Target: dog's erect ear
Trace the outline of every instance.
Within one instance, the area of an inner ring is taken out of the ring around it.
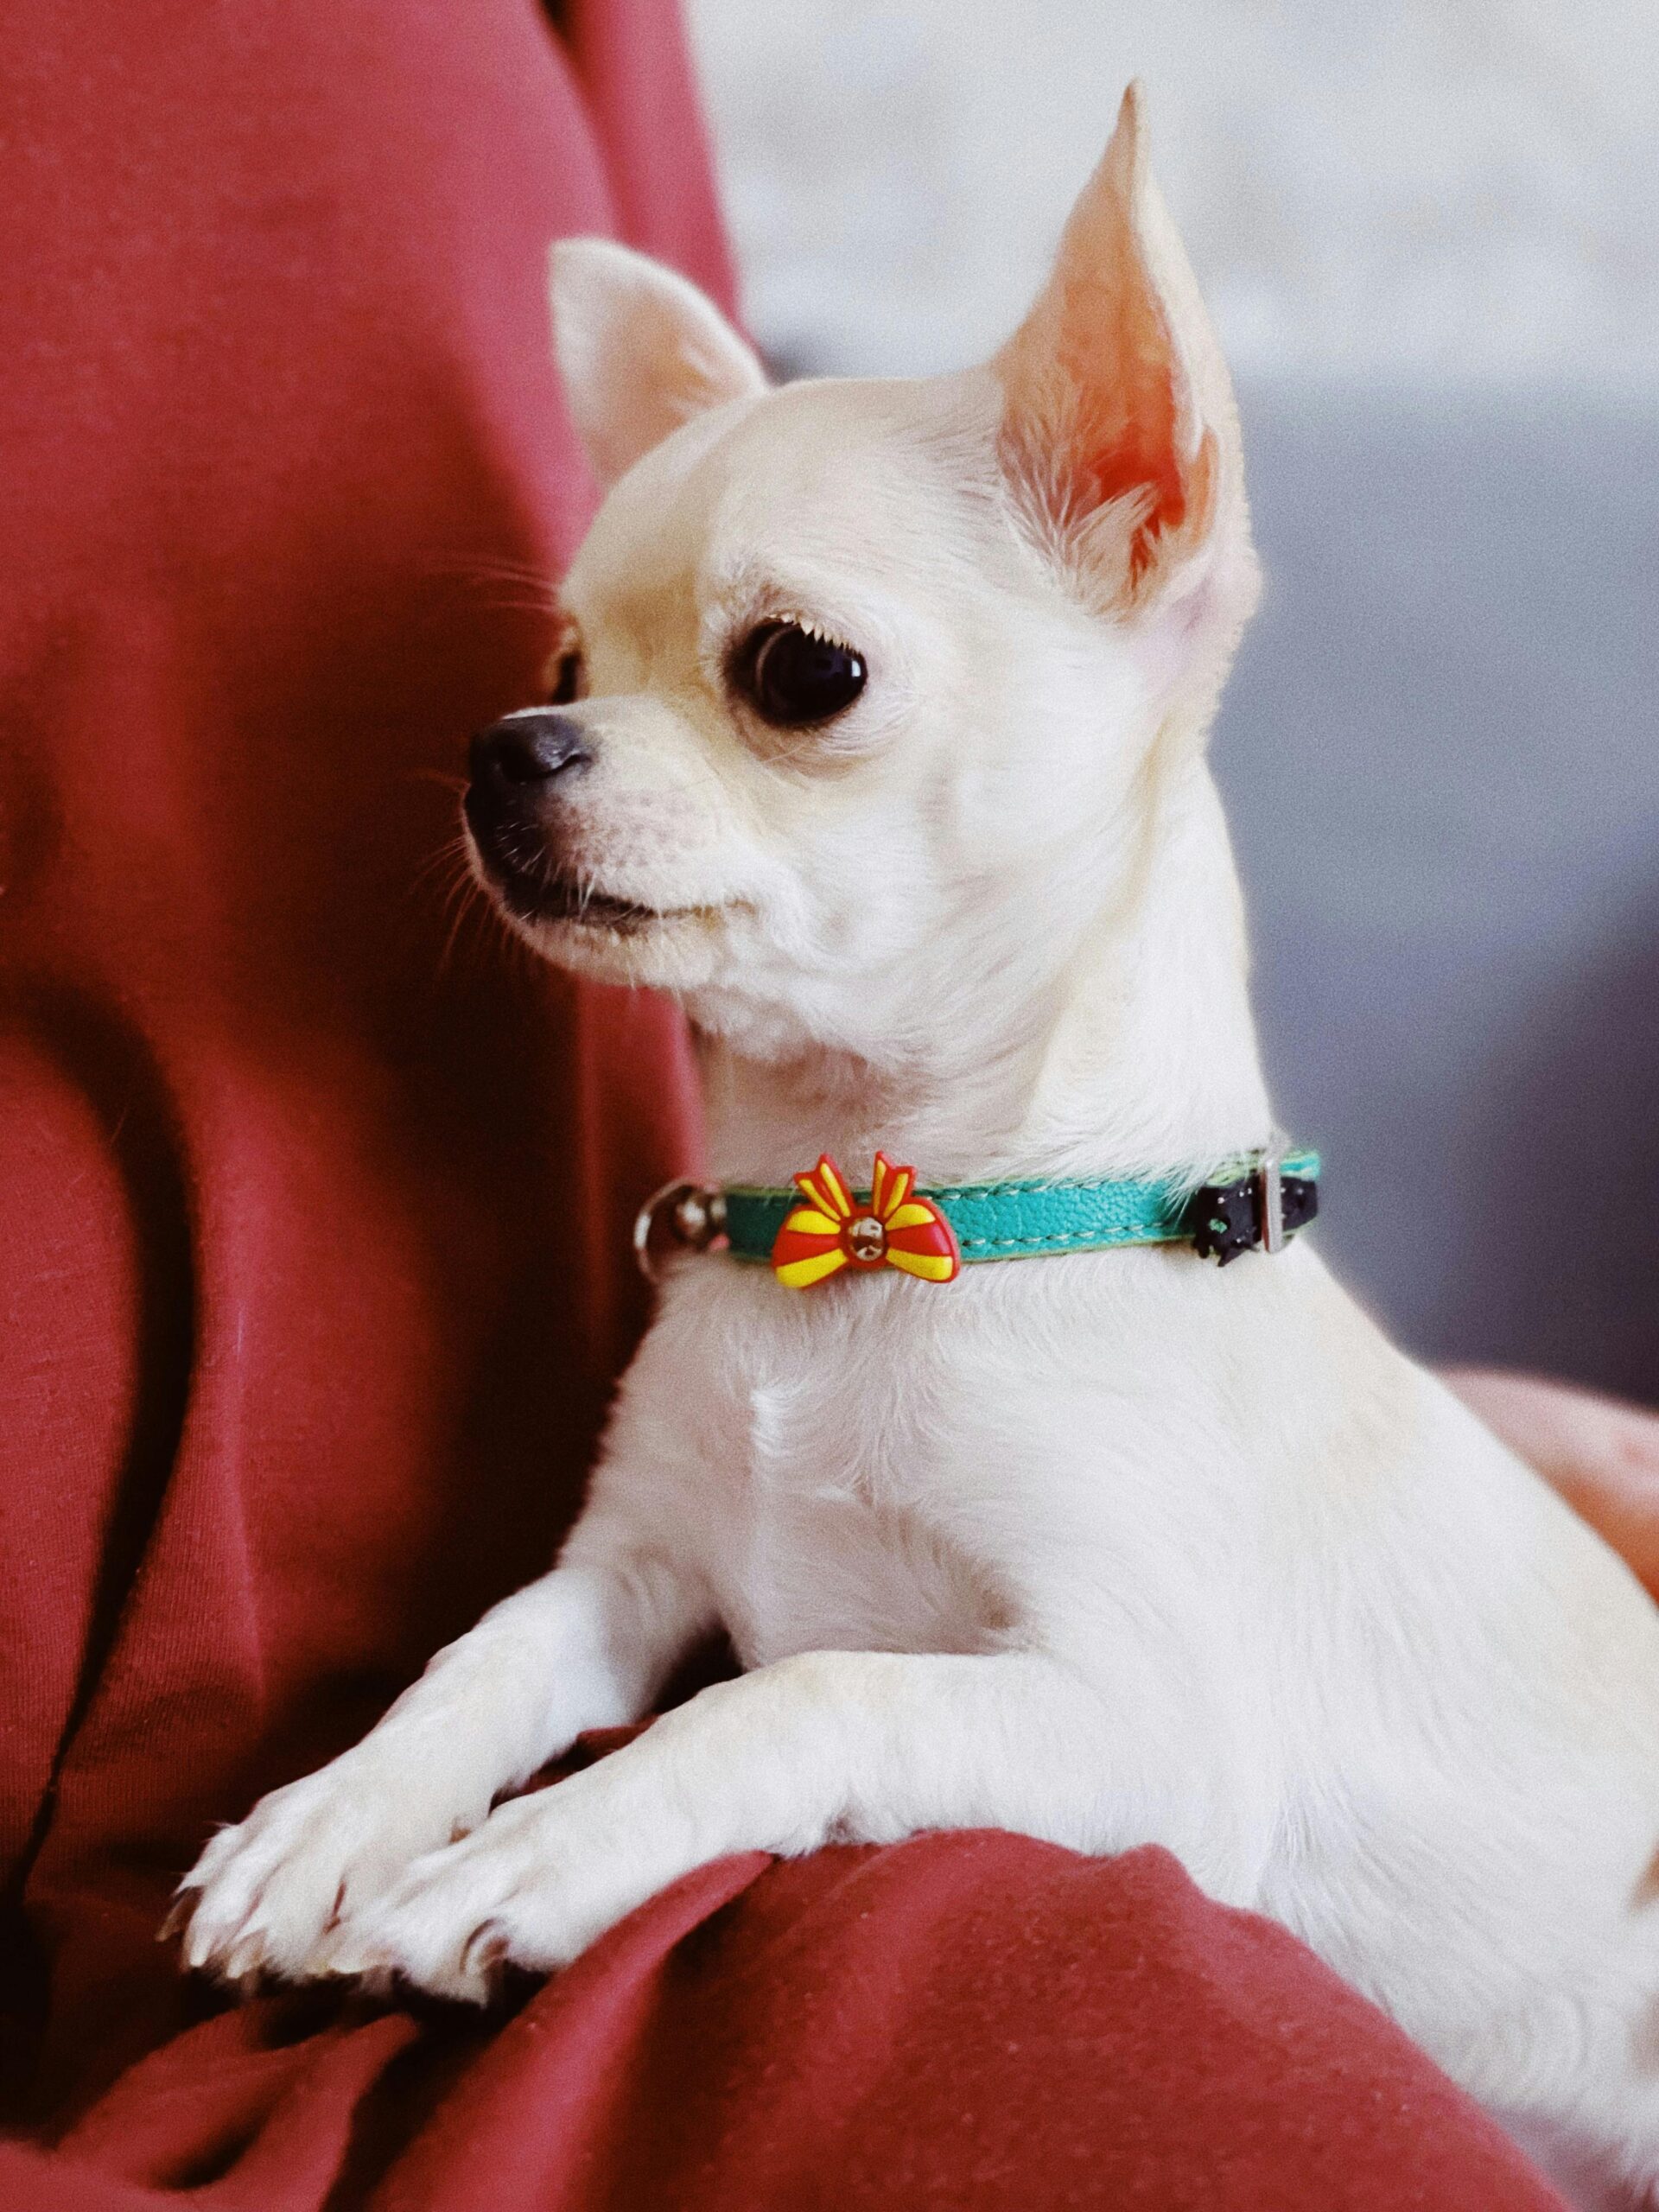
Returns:
[[[606,239],[585,238],[558,242],[551,251],[550,284],[556,352],[572,417],[601,484],[607,486],[680,424],[711,407],[766,390],[767,381],[755,355],[711,302],[685,279],[658,263]]]
[[[1066,224],[1052,275],[1026,321],[993,364],[1002,387],[1001,463],[1039,537],[1056,549],[1092,601],[1120,604],[1149,599],[1214,534],[1226,508],[1243,515],[1242,467],[1230,384],[1181,245],[1147,168],[1140,86],[1126,91],[1112,140]]]

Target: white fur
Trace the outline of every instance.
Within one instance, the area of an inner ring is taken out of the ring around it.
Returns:
[[[1659,1825],[1659,1617],[1614,1555],[1435,1381],[1396,1352],[1333,1282],[1309,1239],[1220,1270],[1178,1249],[972,1267],[945,1289],[883,1273],[788,1294],[764,1269],[711,1257],[679,1264],[621,1395],[588,1503],[557,1567],[439,1657],[363,1744],[215,1839],[193,1873],[189,1961],[228,1974],[402,1974],[437,1992],[480,1996],[498,1957],[556,1967],[667,1881],[720,1854],[993,1823],[1097,1853],[1164,1843],[1214,1896],[1276,1916],[1390,2012],[1490,2107],[1558,2157],[1659,2180],[1659,1916],[1648,1895]],[[564,248],[556,290],[574,404],[614,486],[563,591],[586,650],[592,766],[567,800],[575,864],[598,887],[664,917],[626,936],[565,920],[524,931],[567,965],[677,990],[696,1025],[717,1173],[777,1183],[828,1148],[861,1177],[877,1143],[931,1180],[1204,1168],[1264,1139],[1271,1122],[1249,1012],[1241,901],[1200,740],[1255,583],[1230,394],[1178,245],[1145,181],[1132,102],[1030,323],[990,369],[921,384],[812,385],[764,396],[681,283],[607,246]],[[786,744],[748,717],[725,681],[730,645],[757,621],[788,612],[860,644],[872,680],[841,722]],[[1079,508],[1077,442],[1112,435],[1114,395],[1151,361],[1188,512],[1128,566],[1144,498]],[[551,1790],[488,1808],[585,1728],[639,1716],[689,1643],[721,1622],[749,1670],[664,1718],[630,1747]],[[688,385],[624,395],[620,362],[710,360],[704,410],[668,435]]]

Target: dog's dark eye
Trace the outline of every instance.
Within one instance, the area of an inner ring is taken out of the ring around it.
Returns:
[[[582,658],[580,648],[571,647],[562,652],[556,664],[552,687],[547,704],[561,706],[571,704],[581,697],[584,674]]]
[[[854,647],[790,621],[765,622],[751,633],[741,650],[734,671],[736,680],[761,716],[774,727],[801,727],[826,721],[846,710],[864,690],[868,671],[864,658]]]

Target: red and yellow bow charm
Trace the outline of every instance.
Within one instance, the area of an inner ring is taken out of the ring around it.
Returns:
[[[821,1156],[815,1169],[792,1178],[804,1201],[790,1211],[774,1242],[770,1259],[779,1281],[791,1288],[806,1288],[847,1268],[868,1270],[887,1266],[930,1282],[948,1283],[960,1272],[961,1260],[956,1236],[938,1205],[914,1195],[914,1169],[893,1166],[880,1151],[875,1156],[868,1206],[857,1202],[837,1166],[828,1155]]]

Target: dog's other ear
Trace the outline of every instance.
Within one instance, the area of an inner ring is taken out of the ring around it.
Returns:
[[[1230,383],[1181,244],[1147,171],[1140,86],[1132,83],[1125,92],[1113,137],[1066,224],[1053,272],[1027,320],[993,364],[1003,391],[1000,458],[1028,519],[1095,604],[1118,605],[1147,601],[1179,573],[1193,574],[1192,555],[1216,539],[1224,524],[1244,524],[1242,461]],[[1243,564],[1254,574],[1244,530],[1237,530]]]
[[[658,263],[606,239],[582,238],[556,243],[550,257],[550,288],[556,352],[571,416],[597,476],[607,487],[680,424],[711,407],[766,390],[766,379],[756,356],[707,297],[680,276]]]

